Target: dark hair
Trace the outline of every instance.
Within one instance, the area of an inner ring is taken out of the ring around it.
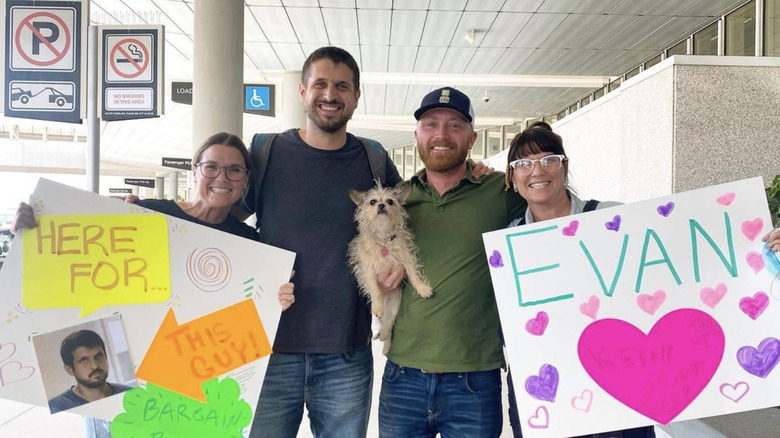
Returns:
[[[311,53],[304,63],[301,75],[301,81],[305,86],[308,82],[311,64],[322,59],[328,59],[337,65],[343,63],[352,70],[354,91],[357,92],[360,88],[360,75],[359,68],[355,60],[349,52],[341,48],[332,46],[326,46],[318,49]]]
[[[507,162],[505,188],[508,189],[512,187],[511,182],[511,169],[508,163],[515,160],[531,155],[539,153],[548,153],[566,156],[561,136],[553,132],[549,124],[542,121],[537,121],[532,124],[526,129],[518,134],[511,140],[509,150],[507,156]],[[566,160],[563,165],[565,179],[568,174],[568,163]]]
[[[99,346],[105,354],[105,344],[101,337],[93,331],[89,330],[80,330],[70,334],[62,341],[60,351],[62,360],[65,365],[73,368],[74,360],[73,353],[77,348],[82,347],[92,348]]]
[[[199,162],[204,152],[210,147],[216,145],[220,145],[232,147],[238,150],[242,156],[245,166],[249,171],[250,174],[254,172],[254,168],[251,156],[250,156],[244,143],[238,136],[224,132],[220,132],[209,137],[199,148],[195,153],[192,160],[193,166]]]

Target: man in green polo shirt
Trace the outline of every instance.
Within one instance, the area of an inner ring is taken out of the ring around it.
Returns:
[[[502,228],[525,211],[526,203],[517,193],[504,190],[504,173],[496,172],[481,179],[474,179],[467,157],[477,135],[473,128],[474,116],[469,97],[454,88],[444,87],[426,95],[414,116],[418,120],[415,135],[419,154],[426,168],[404,183],[413,186],[406,203],[423,270],[434,290],[432,298],[420,298],[409,284],[405,286],[400,310],[396,321],[381,390],[379,412],[379,436],[383,438],[419,436],[498,437],[502,429],[501,388],[500,368],[503,362],[498,313],[482,239],[482,233]]]

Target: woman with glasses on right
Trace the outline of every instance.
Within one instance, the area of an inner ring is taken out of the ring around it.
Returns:
[[[511,222],[509,227],[528,224],[539,221],[553,219],[588,211],[620,205],[620,202],[608,201],[600,202],[595,200],[583,201],[574,192],[568,183],[568,161],[561,137],[553,132],[549,124],[542,122],[536,122],[514,137],[510,145],[506,175],[508,189],[512,189],[524,197],[529,204],[524,216]],[[582,436],[576,438],[655,438],[654,428],[649,426],[634,429]],[[509,409],[510,423],[515,438],[522,437],[516,399],[510,370],[508,375]]]

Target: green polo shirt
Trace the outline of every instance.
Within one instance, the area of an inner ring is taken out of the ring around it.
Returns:
[[[513,191],[504,191],[504,173],[496,172],[479,180],[474,179],[469,165],[466,176],[454,187],[441,196],[426,182],[424,169],[404,184],[411,184],[412,191],[405,204],[410,217],[410,225],[415,238],[423,271],[434,291],[433,296],[427,299],[419,297],[409,283],[405,285],[400,310],[395,324],[388,358],[399,365],[413,368],[449,372],[483,371],[499,368],[502,362],[502,349],[499,337],[499,318],[481,233],[503,228],[513,219],[521,216],[526,207],[525,201]]]

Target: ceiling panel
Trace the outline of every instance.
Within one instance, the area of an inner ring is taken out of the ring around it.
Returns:
[[[482,47],[499,47],[503,48],[508,47],[533,16],[529,13],[513,13],[501,12],[496,18],[493,24],[483,38],[480,45]]]
[[[581,62],[575,66],[571,67],[567,74],[576,75],[595,75],[595,71],[599,70],[608,60],[613,59],[622,53],[622,51],[616,50],[592,50],[590,55]],[[605,74],[612,76],[624,73],[624,71],[611,71]]]
[[[361,98],[356,113],[361,114],[375,114],[384,112],[385,100],[385,84],[363,84],[361,87]]]
[[[390,45],[416,45],[420,44],[427,14],[426,11],[396,10],[392,14],[392,28],[390,36]]]
[[[466,67],[475,53],[476,48],[468,47],[451,47],[447,50],[447,54],[443,61],[439,72],[456,73],[464,73]]]
[[[462,16],[458,25],[455,29],[452,42],[452,46],[480,46],[486,30],[491,28],[495,19],[498,14],[497,12],[465,12]],[[465,38],[467,31],[475,29],[475,39],[473,43],[469,43]]]
[[[614,35],[618,33],[627,27],[639,17],[631,15],[606,15],[603,19],[597,22],[588,32],[584,34],[580,40],[574,43],[573,48],[586,48],[599,49],[610,40],[614,38]]]
[[[396,72],[400,73],[413,71],[418,49],[416,46],[398,46],[392,45],[389,50],[389,63],[387,70],[391,72]]]
[[[567,15],[564,20],[546,40],[542,43],[540,47],[545,48],[570,48],[585,34],[600,21],[604,18],[604,15],[596,14],[579,14],[577,15]]]
[[[702,19],[699,17],[675,17],[653,32],[649,34],[635,45],[632,49],[645,50],[655,50],[660,51],[679,41],[688,35],[691,29],[695,29]]]
[[[559,57],[568,49],[536,49],[529,57],[515,72],[517,74],[535,75],[544,74],[551,74],[547,68],[547,66],[554,62]]]
[[[290,43],[298,41],[296,34],[290,23],[290,21],[284,8],[276,7],[251,7],[253,15],[254,15],[265,36],[272,42],[286,42]]]
[[[615,7],[622,0],[582,0],[579,4],[574,11],[575,13],[598,14],[603,14],[607,13]]]
[[[543,4],[539,8],[536,12],[559,13],[569,13],[573,12],[581,0],[545,0]]]
[[[360,51],[362,58],[361,70],[367,72],[386,72],[388,67],[388,51],[389,49],[387,45],[360,45]]]
[[[468,1],[466,0],[430,0],[429,10],[446,11],[460,11],[464,10]],[[425,4],[425,0],[418,0],[420,4]]]
[[[642,15],[647,13],[652,7],[658,3],[658,0],[641,1],[631,0],[623,0],[611,10],[610,9],[609,14],[616,15]]]
[[[264,42],[245,42],[244,49],[246,53],[252,60],[255,65],[264,70],[283,70],[284,66],[276,53],[273,49],[270,43]]]
[[[424,10],[428,9],[428,1],[412,0],[394,0],[394,8],[396,11],[401,10]]]
[[[180,2],[160,1],[155,4],[176,26],[166,28],[166,32],[171,31],[181,32],[192,36],[194,27],[194,15],[192,10],[187,4]]]
[[[641,16],[615,35],[611,40],[606,42],[602,48],[607,49],[619,49],[623,48],[630,49],[633,47],[646,36],[658,30],[658,28],[671,21],[672,17],[664,16]]]
[[[304,54],[299,43],[291,43],[273,42],[271,45],[282,64],[282,69],[292,71],[301,69],[307,55]]]
[[[564,14],[534,14],[527,24],[517,36],[510,46],[515,47],[528,47],[533,48],[540,47],[550,34],[554,32],[557,27],[561,24],[566,17]]]
[[[392,16],[391,11],[388,10],[358,9],[358,20],[360,36],[360,45],[388,45],[390,41],[391,20]]]
[[[517,69],[531,56],[536,49],[528,48],[507,48],[494,66],[491,72],[493,74],[514,74]]]
[[[421,46],[419,49],[417,54],[413,71],[416,73],[435,73],[440,71],[441,64],[447,52],[439,47],[431,47]]]
[[[427,17],[421,45],[428,46],[433,46],[444,47],[448,46],[458,25],[461,16],[461,12],[447,11],[435,11],[431,10]]]
[[[567,66],[572,66],[584,61],[592,52],[592,51],[580,49],[562,49],[563,51],[559,54],[560,55],[537,73],[544,74],[554,75],[566,70]]]
[[[244,20],[244,42],[265,42],[268,40],[260,27],[258,20],[258,17],[255,16],[252,8],[245,7]]]
[[[684,14],[694,6],[699,0],[680,0],[676,2],[661,2],[657,4],[650,10],[645,13],[649,15],[665,15],[674,16]]]
[[[314,43],[327,40],[327,34],[322,16],[318,8],[286,8],[289,19],[296,34],[299,42],[308,43]]]
[[[350,8],[355,9],[355,0],[320,0],[319,2],[321,7],[344,8]]]
[[[465,8],[466,11],[491,11],[496,12],[501,10],[503,4],[506,3],[505,0],[469,0]]]
[[[342,9],[322,8],[322,14],[326,27],[329,39],[327,43],[340,46],[357,44],[360,42],[358,33],[354,30],[358,28],[357,15],[354,10],[350,11],[346,11]]]
[[[463,73],[472,74],[483,74],[490,73],[495,65],[502,56],[506,49],[494,48],[482,48],[484,49],[477,50]]]
[[[358,8],[390,10],[393,6],[393,0],[356,0],[356,4]]]
[[[282,2],[280,0],[276,3],[282,4],[288,7],[304,7],[317,8],[320,6],[318,0],[285,0]]]

